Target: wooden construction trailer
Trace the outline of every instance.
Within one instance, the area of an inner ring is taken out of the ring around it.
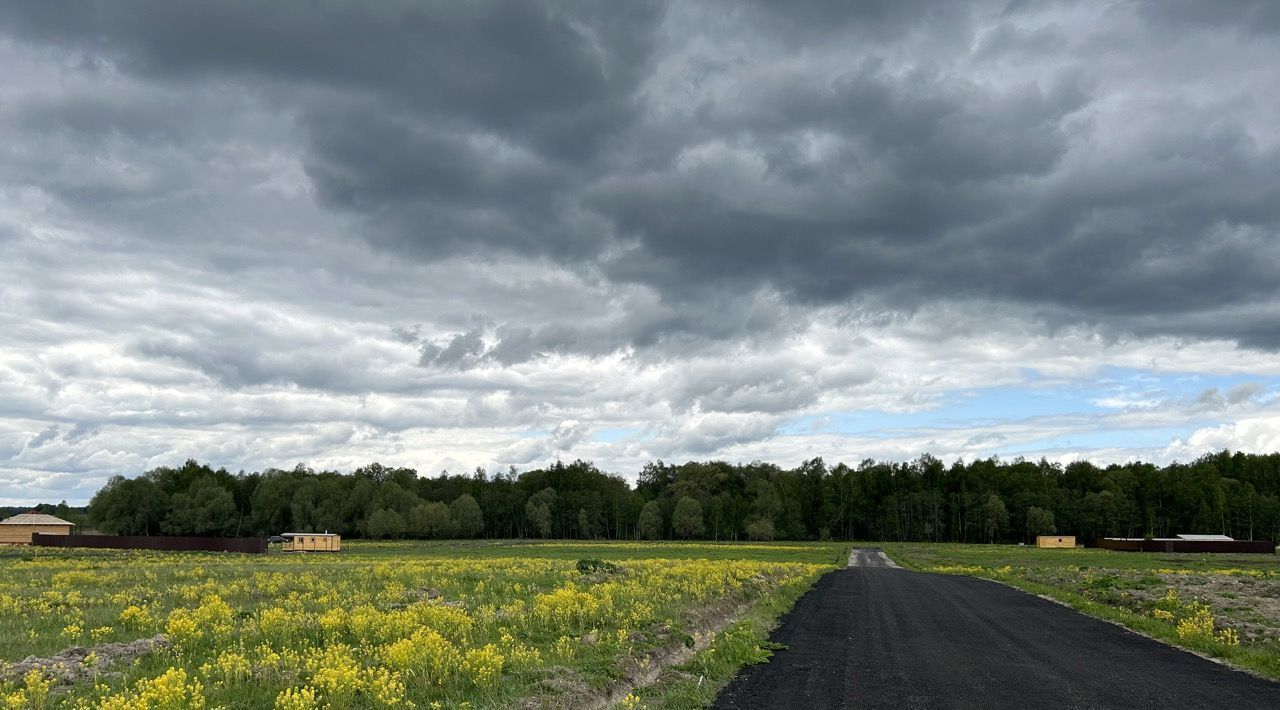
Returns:
[[[74,524],[51,515],[32,511],[16,515],[7,519],[0,521],[0,545],[30,545],[32,541],[32,535],[36,533],[63,535],[70,535]]]
[[[312,551],[337,552],[341,550],[341,535],[326,533],[285,533],[280,536],[285,539],[281,550],[285,552]]]
[[[1076,540],[1074,536],[1038,536],[1036,540],[1036,546],[1039,548],[1067,548],[1074,549],[1076,546]]]

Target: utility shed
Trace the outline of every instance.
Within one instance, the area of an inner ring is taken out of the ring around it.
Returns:
[[[281,551],[321,551],[336,552],[341,550],[341,535],[326,533],[285,533],[281,537],[285,538]]]
[[[1074,536],[1037,536],[1035,545],[1039,548],[1069,548],[1074,549],[1076,546],[1076,540]]]
[[[61,535],[70,535],[74,524],[51,515],[40,513],[36,511],[28,511],[0,521],[0,545],[31,545],[33,533],[39,533]]]

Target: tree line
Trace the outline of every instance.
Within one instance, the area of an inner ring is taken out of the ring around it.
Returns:
[[[534,470],[421,476],[413,469],[370,464],[348,473],[315,471],[306,466],[235,474],[191,460],[179,467],[158,467],[133,478],[114,476],[90,501],[89,520],[99,531],[121,534],[216,535],[265,535],[287,532],[328,531],[359,538],[451,538],[455,537],[756,540],[860,539],[910,541],[996,542],[1030,541],[1038,534],[1071,534],[1087,540],[1103,536],[1162,537],[1183,533],[1224,533],[1240,539],[1280,539],[1280,456],[1223,452],[1165,466],[1138,462],[1101,467],[1082,460],[1064,466],[1046,461],[983,459],[947,465],[928,454],[909,462],[864,461],[852,467],[815,458],[789,470],[769,463],[734,464],[721,461],[646,464],[634,485],[585,461],[559,462]]]

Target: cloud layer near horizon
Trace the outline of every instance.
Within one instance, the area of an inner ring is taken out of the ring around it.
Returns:
[[[422,469],[538,465],[555,456],[583,456],[625,474],[651,458],[772,459],[1014,455],[1185,458],[1213,448],[1277,449],[1280,250],[1280,16],[1270,3],[1129,2],[627,3],[624,10],[590,3],[87,3],[17,4],[0,9],[0,129],[0,477],[0,502],[86,498],[108,476],[193,457],[237,469],[293,464],[349,467],[375,459]]]

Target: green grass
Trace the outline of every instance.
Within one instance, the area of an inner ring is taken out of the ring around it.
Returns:
[[[623,662],[672,645],[707,627],[706,613],[741,612],[740,621],[715,638],[711,651],[700,653],[681,670],[665,674],[658,688],[644,691],[647,707],[697,707],[714,697],[714,692],[745,663],[762,659],[768,630],[821,573],[844,565],[849,545],[830,543],[707,543],[699,542],[487,541],[378,542],[348,541],[340,553],[246,555],[211,553],[16,548],[0,549],[0,664],[30,655],[46,657],[69,646],[145,638],[166,630],[166,621],[175,611],[201,607],[210,593],[223,598],[233,611],[233,629],[226,639],[148,655],[104,678],[109,692],[118,694],[174,665],[193,673],[225,651],[238,649],[251,657],[263,637],[256,620],[270,609],[306,610],[313,620],[336,604],[351,612],[362,606],[384,611],[415,603],[417,591],[432,587],[476,616],[476,630],[466,642],[468,649],[495,642],[508,631],[527,647],[541,650],[546,661],[529,667],[507,669],[499,686],[488,690],[470,686],[418,691],[413,697],[422,707],[439,698],[449,708],[469,701],[475,709],[507,707],[529,698],[554,702],[558,682],[566,678],[577,692],[597,692],[622,678]],[[656,599],[645,585],[617,593],[620,603],[648,602],[652,608],[619,629],[610,622],[550,626],[529,621],[523,614],[494,617],[496,611],[513,602],[528,610],[534,599],[575,583],[589,592],[602,582],[630,580],[668,559],[674,568],[691,562],[700,571],[736,561],[764,565],[738,588],[709,594],[678,586]],[[203,689],[212,705],[231,707],[268,707],[283,687],[308,682],[295,665],[266,678],[221,687],[206,676]],[[291,631],[293,642],[312,649],[328,644],[313,625]],[[348,638],[363,665],[376,664],[381,643]],[[618,566],[617,575],[579,571],[576,560],[603,559]],[[148,612],[144,622],[123,623],[121,610],[139,604]],[[565,658],[551,650],[566,635],[578,651]],[[84,698],[91,689],[73,687],[61,698]],[[630,631],[635,640],[612,639],[611,632]],[[0,684],[0,699],[18,686]],[[601,642],[585,642],[598,631]]]
[[[1129,570],[1147,570],[1170,569],[1202,572],[1223,569],[1249,569],[1268,571],[1280,570],[1280,556],[1261,554],[1144,553],[1120,552],[1095,548],[1077,549],[1043,549],[1030,546],[926,543],[867,543],[881,547],[902,564],[917,569],[938,565],[980,565],[994,567],[1013,565],[1023,568],[1060,568],[1064,566]]]
[[[792,588],[786,593],[764,598],[752,607],[735,623],[718,635],[706,649],[699,652],[690,660],[670,670],[657,684],[638,690],[635,694],[647,707],[668,710],[693,710],[706,707],[713,701],[721,689],[745,666],[768,661],[774,651],[783,648],[769,642],[768,637],[781,618],[809,588]]]
[[[769,562],[793,562],[813,564],[840,564],[847,556],[850,545],[846,543],[795,542],[679,542],[552,540],[460,540],[456,541],[399,541],[393,542],[343,541],[344,551],[355,552],[367,558],[411,556],[415,558],[449,558],[464,557],[478,559],[512,557],[528,557],[550,559],[568,559],[599,558],[615,560],[642,559],[680,559],[751,560]]]
[[[393,552],[410,545],[415,553],[427,556],[452,556],[465,549],[469,556],[509,556],[514,554],[559,559],[580,559],[598,557],[613,560],[646,559],[704,559],[723,560],[746,559],[771,562],[792,562],[831,565],[836,569],[845,565],[852,545],[847,543],[795,542],[742,543],[734,542],[580,542],[558,541],[443,542],[429,541],[409,543],[354,543],[358,549],[373,552],[384,547]],[[687,661],[664,672],[657,683],[638,689],[633,693],[646,707],[656,710],[693,710],[709,706],[719,692],[744,666],[767,661],[775,649],[767,639],[781,618],[810,587],[791,587],[758,599],[733,623],[716,636],[709,646]]]
[[[899,565],[919,571],[962,574],[996,580],[1027,592],[1053,598],[1081,612],[1124,626],[1159,640],[1218,659],[1269,678],[1280,680],[1280,560],[1275,555],[1245,554],[1130,553],[1096,549],[1040,549],[1028,546],[900,543],[878,543]],[[1213,618],[1215,631],[1206,634],[1187,625],[1180,632],[1178,624],[1192,617],[1197,604],[1206,605]],[[1230,628],[1240,636],[1240,645],[1224,641],[1220,634]],[[1171,619],[1156,618],[1161,612],[1173,615]],[[1176,594],[1176,602],[1166,596]]]

